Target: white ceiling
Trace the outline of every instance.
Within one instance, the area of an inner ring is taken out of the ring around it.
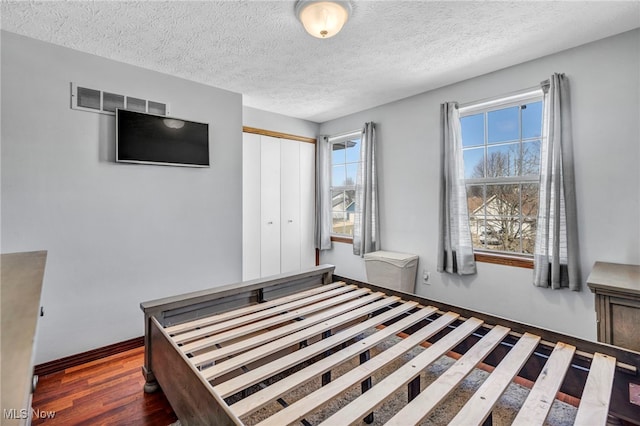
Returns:
[[[322,122],[606,37],[640,27],[640,1],[553,1],[459,2],[453,1],[353,1],[353,14],[342,32],[330,39],[320,40],[306,34],[294,14],[294,1],[251,1],[163,2],[127,1],[27,2],[2,0],[2,29],[108,58],[170,74],[243,94],[244,105],[317,122]]]

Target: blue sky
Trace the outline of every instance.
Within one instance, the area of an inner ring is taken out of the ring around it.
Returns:
[[[349,142],[355,142],[352,147],[348,142],[348,147],[345,149],[332,150],[332,164],[334,164],[332,171],[332,186],[343,186],[348,178],[354,183],[356,179],[358,163],[360,158],[360,139],[356,139]]]
[[[490,145],[520,140],[519,127],[519,116],[521,112],[522,118],[522,139],[539,138],[541,134],[542,101],[527,104],[521,111],[518,105],[486,113],[487,142],[489,154],[494,151],[508,152],[510,145],[498,146],[491,148]],[[464,149],[465,178],[471,177],[476,164],[483,161],[484,156],[485,120],[485,113],[481,113],[460,118],[461,124],[463,148],[478,146],[478,148]]]

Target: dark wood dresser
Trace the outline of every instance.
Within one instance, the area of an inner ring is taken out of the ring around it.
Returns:
[[[588,286],[595,295],[595,305],[597,316],[597,329],[599,341],[633,350],[640,351],[640,265],[631,265],[600,262],[596,262],[587,280]]]

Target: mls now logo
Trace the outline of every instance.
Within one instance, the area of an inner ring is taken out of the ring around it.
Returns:
[[[56,416],[56,412],[54,411],[49,411],[45,410],[35,409],[32,408],[32,418],[37,419],[52,419]]]
[[[29,417],[29,411],[26,409],[5,409],[4,408],[3,413],[5,419],[28,419]]]
[[[3,414],[4,418],[9,420],[14,419],[28,419],[30,413],[28,409],[3,409]],[[48,411],[37,409],[31,409],[31,417],[35,419],[53,419],[57,413],[54,411]]]

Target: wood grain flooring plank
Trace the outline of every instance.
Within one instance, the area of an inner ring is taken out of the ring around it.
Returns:
[[[96,425],[116,425],[165,426],[175,422],[177,418],[162,391],[151,394],[144,393],[143,388],[145,381],[140,371],[144,361],[144,348],[137,348],[109,357],[70,368],[66,370],[41,377],[33,397],[33,409],[54,412],[56,417],[47,419],[34,418],[31,424],[48,426],[85,424]]]

